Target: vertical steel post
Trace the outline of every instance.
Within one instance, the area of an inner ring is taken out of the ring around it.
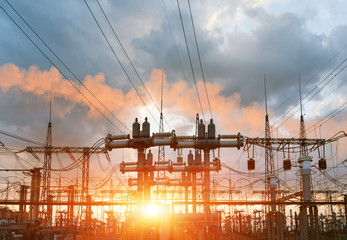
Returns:
[[[210,213],[210,174],[210,149],[204,149],[204,188],[204,201],[205,203],[204,208],[204,212],[206,213]]]
[[[30,218],[32,223],[34,223],[38,220],[39,210],[40,190],[41,175],[40,170],[39,168],[35,168],[30,171],[32,175],[31,184],[31,194],[30,199],[31,203],[30,212]]]

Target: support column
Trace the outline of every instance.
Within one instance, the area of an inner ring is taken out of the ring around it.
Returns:
[[[47,197],[47,222],[48,226],[52,226],[52,222],[53,210],[53,197],[50,193]]]
[[[319,240],[319,221],[318,212],[318,208],[316,205],[312,208],[314,208],[314,223],[315,227],[314,232],[314,236],[315,238],[313,239]]]
[[[25,217],[24,217],[26,212],[26,208],[27,192],[28,186],[24,185],[20,185],[20,196],[19,203],[20,201],[19,209],[20,215],[19,222],[22,223],[25,221]]]
[[[196,213],[197,209],[196,202],[197,191],[196,184],[196,172],[192,172],[192,198],[193,206],[192,204],[193,212],[194,213]],[[347,213],[346,214],[347,216]]]
[[[301,167],[301,175],[303,190],[303,201],[306,202],[310,202],[311,200],[311,167],[312,157],[308,156],[301,156],[299,159],[299,163]],[[308,206],[304,205],[300,207],[301,219],[302,221],[301,226],[301,239],[308,239],[308,234],[309,228],[307,214],[307,207]]]
[[[87,227],[91,226],[92,213],[91,206],[91,199],[92,201],[91,195],[88,195],[87,198],[86,205],[87,203],[86,208],[86,225]]]
[[[30,212],[30,217],[32,224],[36,224],[35,223],[38,219],[39,211],[40,189],[41,175],[40,170],[39,168],[35,168],[31,170],[30,171],[32,175],[31,184],[31,194],[30,199],[31,203]]]
[[[150,149],[148,153],[146,159],[144,159],[144,165],[145,171],[143,172],[144,176],[144,198],[146,203],[149,203],[151,199],[151,179],[150,175],[151,171],[149,171],[150,168],[153,162],[153,155],[151,152],[151,150]]]
[[[205,213],[209,213],[210,211],[210,173],[210,150],[208,149],[204,149],[204,188],[204,195],[203,193],[205,205],[204,206],[204,211]]]
[[[186,185],[184,186],[185,192],[185,213],[188,213],[188,197],[189,199],[188,192],[188,186]]]
[[[68,220],[67,225],[68,225],[72,226],[73,224],[74,205],[74,198],[75,192],[74,185],[70,185],[69,187],[68,185],[68,204],[69,202],[68,209]]]
[[[144,150],[143,148],[139,148],[138,151],[138,161],[137,165],[140,170],[137,174],[137,202],[138,204],[142,204],[143,203],[144,195],[143,190],[144,192],[144,173],[142,172],[144,167],[144,163],[145,159]]]
[[[277,177],[275,175],[271,175],[270,177],[269,175],[269,181],[270,181],[269,185],[270,189],[271,202],[273,203],[271,206],[271,210],[272,212],[276,212],[276,191],[277,181]]]
[[[309,239],[308,236],[308,224],[307,211],[307,207],[303,205],[304,206],[300,206],[300,238],[301,240],[305,240]]]

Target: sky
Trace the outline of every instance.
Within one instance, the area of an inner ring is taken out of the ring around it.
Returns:
[[[299,133],[299,77],[301,82],[303,111],[309,136],[327,138],[346,128],[346,86],[347,28],[346,20],[347,2],[340,0],[333,1],[245,0],[214,0],[190,1],[193,22],[192,26],[188,2],[180,0],[179,4],[186,37],[186,42],[176,1],[159,0],[137,1],[116,1],[98,0],[108,19],[104,17],[96,1],[46,1],[42,0],[30,1],[13,0],[0,2],[0,129],[35,141],[44,142],[49,118],[50,92],[53,97],[52,106],[53,146],[90,146],[108,134],[130,133],[131,125],[137,116],[142,123],[147,116],[153,132],[157,132],[160,113],[161,95],[163,100],[164,127],[166,131],[176,130],[177,135],[193,135],[195,131],[195,117],[198,112],[207,123],[212,116],[219,134],[242,132],[244,136],[252,137],[263,136],[265,116],[265,102],[264,77],[266,80],[267,104],[274,137],[296,137]],[[9,147],[20,149],[29,144],[1,134],[0,141]],[[346,158],[346,152],[341,149],[340,160]],[[133,152],[127,152],[130,158],[136,156]],[[195,43],[194,26],[199,52]],[[192,64],[189,62],[187,43]],[[204,77],[200,69],[199,55]],[[163,94],[160,93],[163,80]],[[325,116],[333,116],[330,120]],[[97,20],[100,30],[93,17]]]

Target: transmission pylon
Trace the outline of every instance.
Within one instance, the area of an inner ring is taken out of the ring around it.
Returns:
[[[163,103],[163,73],[162,71],[162,75],[161,94],[161,101],[160,114],[159,133],[163,133],[164,132],[163,115],[162,111]],[[166,200],[166,186],[158,186],[157,184],[157,199],[159,199],[160,192],[163,200]],[[158,162],[164,162],[165,160],[165,146],[159,146],[158,153]],[[165,179],[166,177],[166,171],[158,171],[157,176],[158,179]]]
[[[45,148],[44,156],[43,177],[43,190],[41,198],[48,201],[50,198],[50,184],[51,174],[52,154],[52,130],[51,115],[52,99],[52,95],[50,95],[50,104],[49,117],[49,121],[46,135]],[[50,205],[48,208],[47,206],[47,220],[50,224],[52,221],[52,210]]]
[[[269,121],[269,117],[267,109],[267,102],[266,85],[265,74],[264,76],[265,98],[265,108],[266,112],[265,121],[265,137],[266,141],[265,146],[265,185],[266,197],[268,201],[274,201],[277,197],[272,195],[275,194],[275,186],[277,182],[277,178],[274,174],[274,163],[272,150],[270,126]],[[276,211],[276,205],[272,205],[272,211]]]

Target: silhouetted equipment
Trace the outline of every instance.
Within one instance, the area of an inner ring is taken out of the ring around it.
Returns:
[[[138,122],[138,118],[135,118],[135,122],[133,124],[132,128],[132,132],[133,138],[139,138],[140,136],[140,123]]]
[[[284,160],[283,161],[283,169],[286,171],[291,170],[291,160],[290,159],[286,159]]]
[[[326,170],[327,169],[327,165],[326,160],[325,158],[321,158],[321,160],[320,158],[318,162],[319,170]]]
[[[254,170],[255,170],[255,160],[252,158],[250,158],[247,162],[247,166],[249,171]]]

